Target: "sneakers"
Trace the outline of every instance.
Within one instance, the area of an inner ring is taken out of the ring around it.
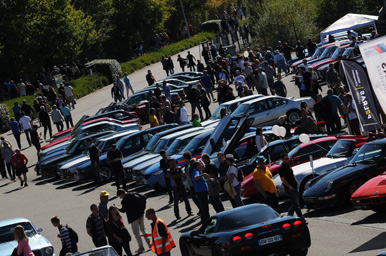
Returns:
[[[25,181],[24,187],[27,187],[28,185]]]
[[[134,252],[139,253],[146,251],[145,250],[143,246],[140,247]]]
[[[21,185],[20,186],[22,187],[24,183],[24,181],[21,181]]]

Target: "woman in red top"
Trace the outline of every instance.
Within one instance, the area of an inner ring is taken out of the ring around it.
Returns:
[[[24,154],[20,152],[20,149],[16,149],[14,154],[11,159],[13,164],[14,165],[16,170],[16,174],[18,177],[21,183],[21,186],[23,186],[23,182],[25,187],[27,187],[28,186],[27,181],[27,177],[26,173],[28,172],[27,164],[28,162],[28,158]],[[24,179],[24,181],[21,176],[23,173]]]
[[[25,233],[24,229],[21,225],[17,225],[15,228],[14,232],[15,240],[16,241],[18,242],[17,251],[17,255],[28,256],[34,256],[34,253],[33,253],[29,244],[29,240],[26,234]]]

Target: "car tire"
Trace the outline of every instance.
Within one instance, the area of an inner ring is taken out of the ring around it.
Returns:
[[[180,247],[181,253],[182,256],[191,256],[192,254],[190,252],[188,245],[184,242],[185,243],[181,243]]]
[[[304,190],[305,192],[305,186],[307,183],[309,181],[314,178],[318,176],[318,175],[313,174],[315,175],[311,175],[304,178],[301,183],[299,187],[299,200],[300,204],[303,204],[304,203],[303,196],[302,197]]]
[[[215,256],[222,256],[223,255],[219,247],[215,246],[212,250],[212,255]]]
[[[106,166],[102,166],[99,168],[99,172],[101,179],[101,181],[104,183],[110,180],[112,176],[111,170],[110,167]]]
[[[299,120],[300,118],[300,111],[298,110],[293,110],[289,111],[286,115],[287,115],[287,119],[290,123],[295,124],[295,122]]]
[[[353,181],[352,181],[349,186],[348,189],[348,195],[350,198],[352,194],[361,186],[366,182],[360,179],[358,179]]]
[[[306,256],[308,253],[308,249],[304,249],[302,250],[296,251],[292,253],[290,253],[290,256]]]

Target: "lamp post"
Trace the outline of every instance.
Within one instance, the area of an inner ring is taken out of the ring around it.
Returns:
[[[180,0],[180,2],[181,6],[184,19],[185,23],[188,33],[188,37],[190,38],[190,33],[188,24],[184,10],[184,9],[183,5],[182,0]]]

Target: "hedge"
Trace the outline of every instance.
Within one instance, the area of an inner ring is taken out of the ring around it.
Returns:
[[[1,132],[5,132],[5,131],[9,130],[9,123],[10,119],[8,110],[6,105],[4,104],[0,104],[0,130]]]

